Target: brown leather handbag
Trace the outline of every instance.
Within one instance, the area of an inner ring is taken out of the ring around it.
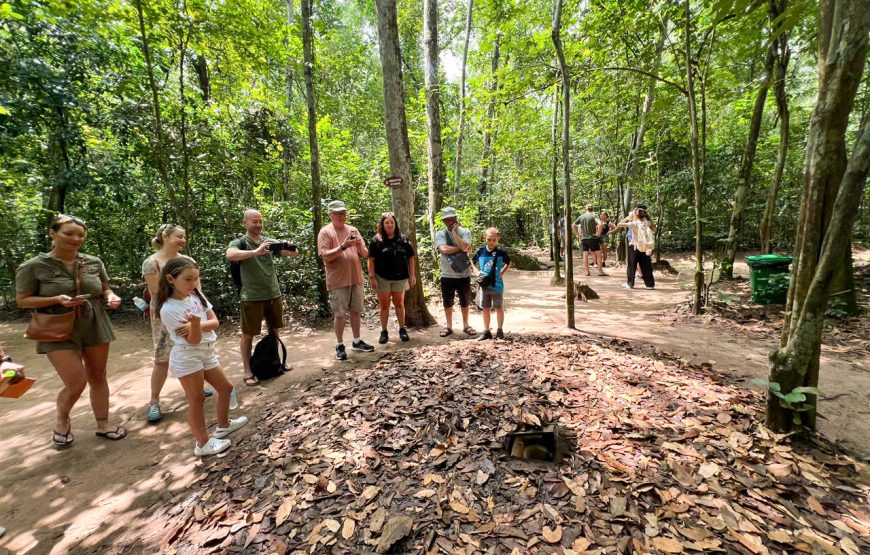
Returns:
[[[74,311],[59,314],[45,313],[34,311],[29,325],[25,333],[26,339],[43,342],[62,342],[69,341],[72,336],[75,323],[79,311],[77,307]],[[83,266],[83,262],[80,258],[76,258],[74,271],[76,296],[80,294]]]

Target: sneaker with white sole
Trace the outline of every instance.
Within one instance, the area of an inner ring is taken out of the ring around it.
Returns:
[[[160,421],[162,418],[162,413],[160,407],[158,403],[150,403],[147,412],[147,421],[152,423]]]
[[[229,409],[232,410],[236,410],[239,408],[239,404],[237,398],[237,393],[235,388],[233,388],[231,392],[230,398]]]
[[[198,443],[195,444],[194,455],[199,457],[215,455],[224,451],[231,446],[231,441],[227,439],[219,439],[214,437],[209,439],[204,446],[200,447]]]
[[[245,425],[249,422],[247,416],[241,416],[229,420],[229,427],[217,427],[213,434],[214,438],[222,439]]]
[[[352,350],[357,351],[368,352],[372,352],[376,349],[373,346],[367,343],[360,339],[359,341],[353,341],[351,346]]]
[[[623,283],[622,285],[621,283],[621,287],[625,289],[632,289],[634,288],[627,283]]]

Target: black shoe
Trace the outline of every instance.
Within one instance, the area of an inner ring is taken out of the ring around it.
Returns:
[[[399,330],[399,336],[401,340],[401,341],[405,342],[409,341],[410,338],[408,334],[406,329],[402,326]]]
[[[490,330],[486,329],[477,339],[478,341],[489,340],[493,339],[493,337]]]
[[[336,346],[336,354],[335,356],[337,360],[346,360],[348,356],[345,349],[345,346],[342,344]]]
[[[503,330],[500,328],[498,328],[495,337],[497,339],[501,339],[503,340],[505,338]]]
[[[385,344],[388,342],[389,338],[388,333],[386,330],[382,330],[380,334],[379,340],[379,344]]]
[[[357,351],[369,352],[373,352],[375,349],[373,346],[366,343],[362,340],[352,342],[352,350]]]

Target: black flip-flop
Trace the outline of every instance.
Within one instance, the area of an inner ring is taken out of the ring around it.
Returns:
[[[452,334],[453,330],[449,328],[443,328],[440,333],[440,337],[446,337]]]
[[[66,433],[61,433],[53,429],[53,434],[52,441],[55,447],[60,447],[58,448],[66,447],[72,444],[74,440],[71,430],[71,425]]]
[[[253,376],[247,376],[245,377],[244,378],[244,382],[246,386],[254,386],[259,385],[260,381],[257,377]]]
[[[119,425],[115,430],[110,431],[106,432],[100,431],[95,432],[96,436],[107,440],[116,441],[122,439],[127,436],[127,431]]]

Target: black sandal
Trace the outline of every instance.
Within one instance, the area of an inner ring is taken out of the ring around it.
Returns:
[[[115,430],[105,432],[101,431],[94,432],[96,436],[107,440],[116,441],[122,439],[127,436],[127,432],[122,426],[118,425]]]
[[[71,423],[67,433],[62,433],[54,430],[52,440],[54,446],[59,448],[66,447],[72,444],[74,440],[71,430]]]

